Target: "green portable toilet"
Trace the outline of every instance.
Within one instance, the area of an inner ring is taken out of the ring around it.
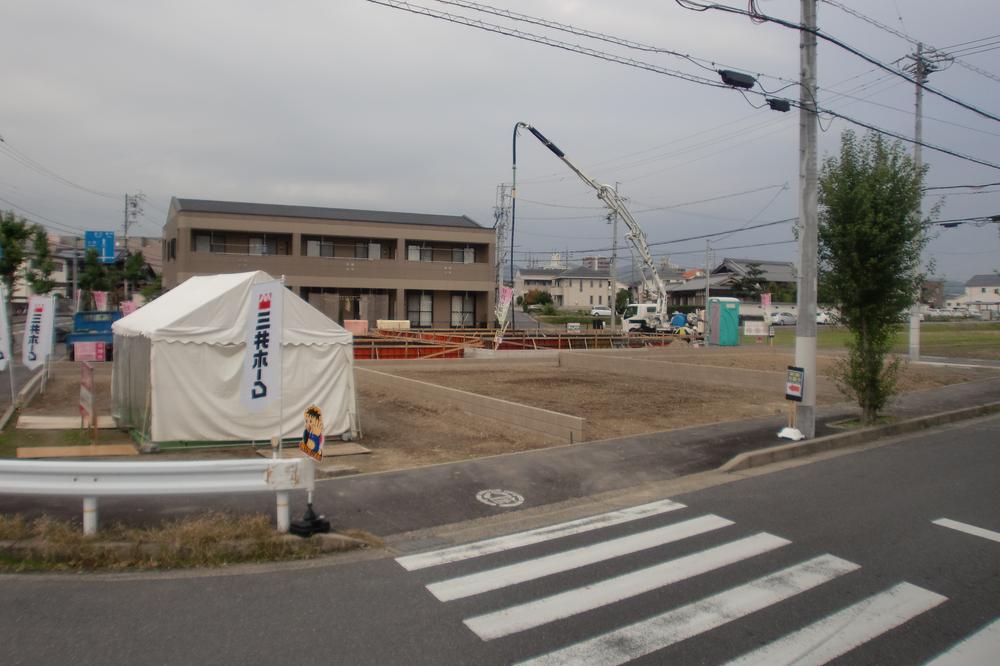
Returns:
[[[739,310],[740,302],[738,298],[724,297],[710,297],[708,311],[709,333],[709,344],[721,346],[737,346],[739,342]]]

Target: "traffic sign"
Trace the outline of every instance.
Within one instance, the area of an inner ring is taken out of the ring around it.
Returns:
[[[115,235],[114,231],[85,231],[85,251],[93,248],[97,251],[99,259],[102,263],[115,263]]]

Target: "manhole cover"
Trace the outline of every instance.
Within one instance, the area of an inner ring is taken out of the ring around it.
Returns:
[[[476,494],[476,498],[481,502],[490,506],[507,507],[512,507],[520,505],[524,502],[524,497],[519,494],[512,491],[500,489],[488,489],[480,491]]]

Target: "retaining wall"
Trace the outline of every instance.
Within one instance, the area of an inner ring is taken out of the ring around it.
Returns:
[[[583,442],[585,419],[548,410],[542,409],[407,378],[356,365],[356,376],[360,386],[369,385],[419,401],[436,401],[451,404],[468,413],[497,421],[504,424],[537,433],[565,443]]]

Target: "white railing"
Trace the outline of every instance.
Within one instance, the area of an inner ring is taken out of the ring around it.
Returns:
[[[0,461],[0,494],[77,496],[83,498],[83,530],[86,535],[96,534],[98,518],[97,498],[111,496],[140,496],[260,492],[275,492],[277,503],[277,530],[286,533],[290,526],[288,491],[296,489],[312,489],[314,482],[314,465],[306,459],[261,459],[238,460],[163,462],[34,461],[14,460]]]

